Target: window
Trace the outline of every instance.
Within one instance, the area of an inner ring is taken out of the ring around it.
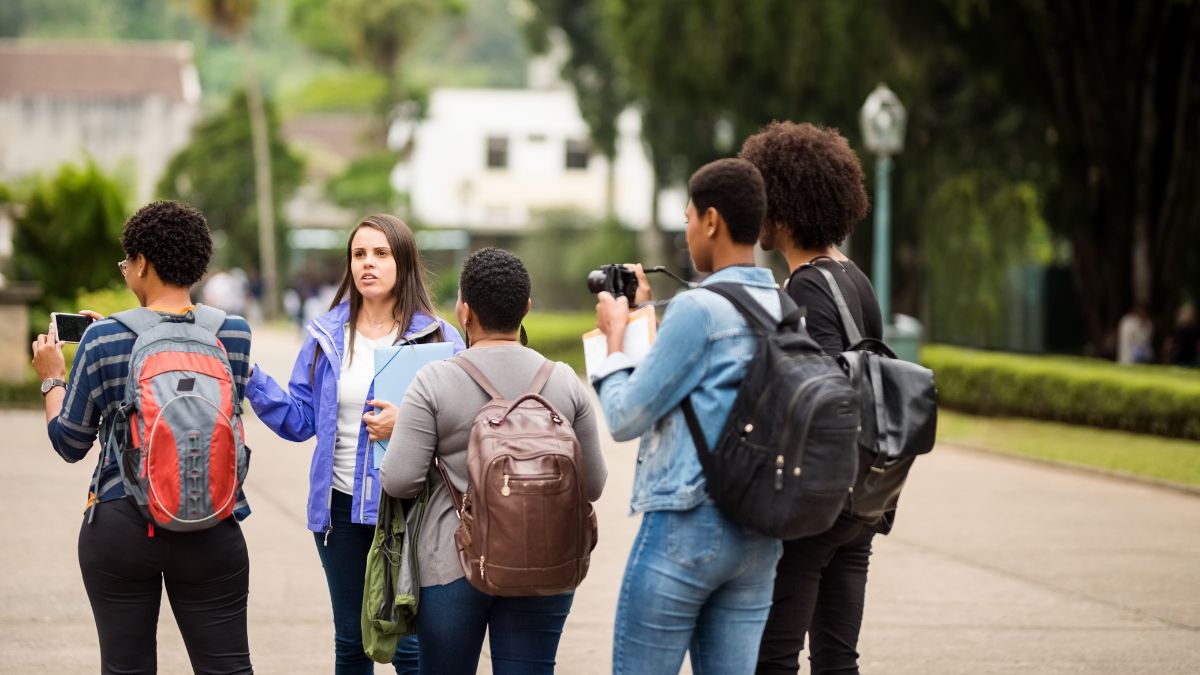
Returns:
[[[508,139],[505,137],[488,137],[486,147],[486,167],[494,169],[503,169],[508,167]]]
[[[586,141],[574,140],[569,140],[566,142],[565,163],[566,170],[580,170],[587,169],[589,163],[590,153],[590,149],[589,145]]]

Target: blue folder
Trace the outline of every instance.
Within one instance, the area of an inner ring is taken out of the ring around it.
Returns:
[[[374,399],[392,403],[399,406],[403,400],[407,390],[419,370],[430,362],[447,359],[453,355],[453,342],[441,342],[440,343],[408,344],[379,348],[375,349]],[[375,469],[381,465],[383,455],[387,447],[387,441],[374,441],[373,446],[373,458]]]

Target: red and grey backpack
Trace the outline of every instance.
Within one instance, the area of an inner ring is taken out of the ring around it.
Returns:
[[[210,528],[231,515],[248,468],[250,450],[245,446],[241,412],[227,351],[216,336],[226,317],[223,311],[200,304],[182,318],[166,317],[143,307],[114,314],[111,318],[123,324],[137,336],[131,353],[124,400],[117,412],[105,450],[115,454],[126,495],[134,499],[150,524],[174,531],[192,531]]]

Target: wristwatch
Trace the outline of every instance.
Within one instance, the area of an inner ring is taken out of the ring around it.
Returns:
[[[63,379],[55,378],[48,378],[42,381],[40,389],[42,395],[45,396],[49,393],[49,391],[55,387],[65,387],[66,383]]]

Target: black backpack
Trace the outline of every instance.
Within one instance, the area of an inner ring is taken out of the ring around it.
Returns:
[[[762,338],[715,446],[709,449],[689,397],[681,403],[704,472],[708,493],[722,512],[735,523],[772,537],[790,540],[827,531],[841,513],[856,476],[858,456],[855,450],[860,429],[860,399],[835,357],[827,356],[805,330],[802,310],[781,290],[782,321],[777,321],[739,284],[719,283],[702,287],[727,298]]]
[[[881,340],[862,337],[833,274],[814,262],[805,264],[818,270],[826,280],[839,314],[849,349],[838,356],[860,401],[862,428],[858,444],[858,470],[847,509],[855,518],[877,523],[895,508],[909,471],[915,458],[932,450],[936,436],[937,394],[932,371],[917,364],[898,359],[892,350]],[[890,529],[890,521],[883,526]]]

